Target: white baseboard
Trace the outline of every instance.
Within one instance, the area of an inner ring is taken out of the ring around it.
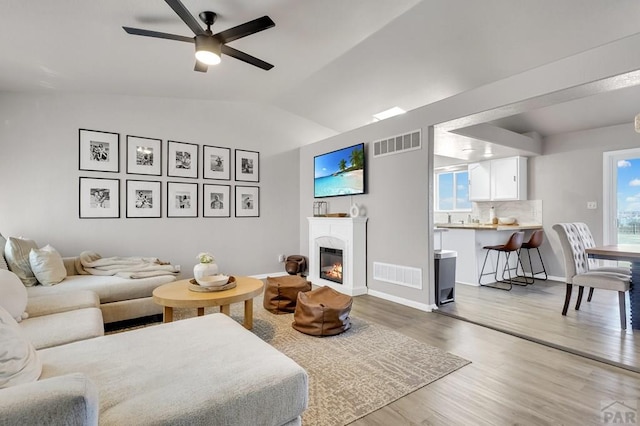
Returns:
[[[376,297],[416,309],[427,312],[431,312],[436,309],[437,309],[437,305],[431,305],[422,303],[407,299],[381,292],[369,289],[367,293],[372,296]]]

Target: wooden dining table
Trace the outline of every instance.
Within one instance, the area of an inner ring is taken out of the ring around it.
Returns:
[[[590,258],[606,260],[623,261],[631,262],[631,284],[629,292],[631,319],[630,317],[632,329],[636,330],[640,330],[640,245],[620,244],[615,245],[599,246],[585,249],[587,254]]]

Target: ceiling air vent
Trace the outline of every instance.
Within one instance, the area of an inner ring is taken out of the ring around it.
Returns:
[[[395,136],[373,142],[374,154],[373,153],[374,158],[377,157],[401,153],[414,150],[421,149],[421,133],[420,129],[415,131]]]

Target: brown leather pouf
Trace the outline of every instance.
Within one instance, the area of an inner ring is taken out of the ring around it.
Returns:
[[[352,297],[338,292],[329,287],[321,287],[315,290],[298,294],[298,299],[294,314],[293,328],[303,333],[315,336],[328,336],[340,334],[350,328],[351,324],[349,316],[352,304]]]
[[[306,278],[295,275],[289,276],[275,277],[267,277],[263,301],[264,308],[269,311],[276,314],[293,313],[295,309],[297,298],[299,292],[311,291],[311,282],[307,281]]]

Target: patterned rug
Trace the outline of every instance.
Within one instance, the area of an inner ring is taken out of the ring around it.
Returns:
[[[254,304],[254,333],[301,365],[309,373],[309,405],[303,416],[303,426],[346,425],[470,363],[464,359],[418,341],[385,327],[352,317],[352,328],[346,332],[337,336],[319,338],[302,334],[292,328],[293,314],[275,315],[263,309],[261,298],[256,298]],[[195,316],[195,309],[174,309],[174,320]],[[240,323],[243,317],[243,304],[233,304],[230,315]],[[206,308],[205,313],[217,312],[216,308]]]

